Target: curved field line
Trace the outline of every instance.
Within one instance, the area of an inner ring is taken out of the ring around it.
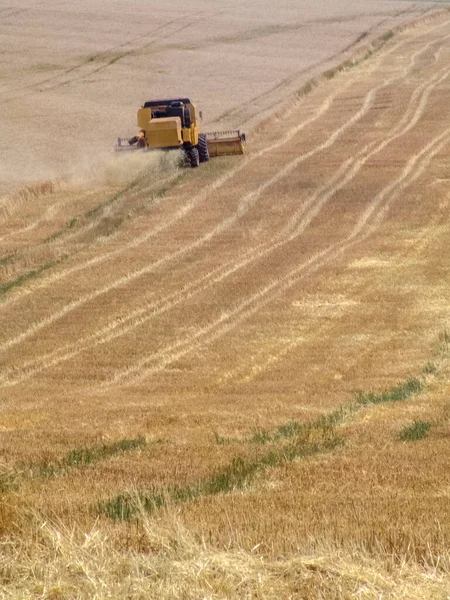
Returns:
[[[219,122],[233,115],[240,115],[245,118],[241,123],[242,127],[246,123],[254,118],[254,114],[246,117],[245,112],[245,105],[240,104],[226,111],[220,115],[217,120]],[[289,85],[299,78],[299,74],[295,74],[288,77],[273,88],[251,99],[251,102],[255,102],[260,100],[269,98],[276,90]],[[361,40],[358,37],[356,41],[351,43],[335,55],[319,62],[315,64],[312,68],[317,68],[327,62],[329,62],[342,56],[353,48]],[[390,19],[384,19],[384,20],[376,24],[366,32],[366,36],[375,29],[380,27],[384,22]],[[434,26],[427,31],[429,32],[444,26],[448,22],[444,22]],[[423,15],[431,9],[425,9],[422,13],[421,17],[417,19],[417,23],[422,23]],[[411,10],[410,8],[396,14],[395,16],[405,13]],[[420,37],[420,33],[415,36],[410,37]],[[390,53],[392,51],[388,51],[385,55]],[[441,15],[446,14],[443,11]],[[402,46],[402,43],[397,44]],[[379,49],[376,50],[378,53]]]
[[[156,40],[154,40],[137,48],[126,51],[121,56],[85,73],[80,73],[78,77],[74,77],[66,81],[59,82],[45,88],[43,91],[51,91],[60,87],[61,87],[82,81],[86,82],[92,77],[116,64],[120,60],[129,56],[139,53],[146,48],[155,45],[155,42],[159,42],[163,41],[169,37],[173,37],[185,30],[191,28],[197,22],[203,20],[198,17],[186,24],[186,19],[182,18],[171,22],[172,23],[182,20],[183,24],[176,30],[167,35],[163,36]],[[108,51],[107,53],[101,53],[102,54],[108,55]],[[90,63],[84,63],[85,66]]]
[[[46,208],[44,214],[24,227],[15,230],[0,236],[0,242],[3,242],[9,239],[20,235],[33,230],[37,228],[41,224],[48,221],[52,217],[60,211],[62,207],[66,204],[64,201],[60,200],[55,202]]]
[[[441,69],[445,74],[438,73],[414,91],[405,115],[386,139],[381,142],[370,142],[356,156],[342,164],[330,181],[316,191],[290,219],[282,231],[271,239],[248,251],[238,262],[230,261],[227,265],[223,265],[158,302],[149,303],[112,322],[102,329],[84,338],[24,364],[21,368],[26,370],[13,382],[22,381],[37,373],[72,357],[86,349],[109,341],[127,332],[157,315],[166,312],[183,300],[204,291],[252,262],[261,258],[297,237],[302,233],[332,196],[350,182],[358,173],[366,161],[396,139],[410,130],[418,121],[423,112],[432,89],[448,76],[450,69]],[[293,170],[302,156],[291,162],[288,169]],[[415,108],[414,103],[419,97],[419,104]],[[2,380],[8,379],[6,373]]]
[[[112,386],[125,381],[129,384],[141,381],[151,374],[158,372],[196,349],[212,343],[258,312],[262,308],[294,286],[306,275],[317,270],[336,258],[350,247],[361,242],[373,233],[382,222],[393,201],[397,199],[403,190],[419,178],[434,156],[450,143],[450,127],[435,138],[417,155],[412,157],[398,178],[378,194],[360,218],[350,234],[342,240],[319,252],[281,278],[276,279],[229,311],[207,325],[198,330],[195,334],[149,356],[144,357],[130,366],[117,372],[113,377],[99,385],[99,389]],[[417,166],[415,172],[410,176],[411,172]]]
[[[11,102],[9,101],[19,99],[24,95],[20,92],[28,93],[29,89],[35,89],[45,84],[50,83],[58,79],[76,72],[93,63],[90,61],[85,61],[66,69],[62,72],[43,79],[38,82],[10,89],[0,93],[0,103]],[[159,31],[163,30],[180,21],[184,21],[186,17],[179,17],[169,21],[142,35],[131,39],[116,46],[109,48],[94,55],[94,60],[118,51],[122,48],[144,38],[152,36]],[[147,47],[147,46],[166,39],[168,35],[163,35],[136,49],[127,52],[126,55],[139,49]],[[65,82],[61,82],[45,89],[44,91],[50,90],[61,85],[64,85],[78,79],[85,74],[80,75],[76,73],[75,77]],[[12,93],[16,95],[13,96],[7,96]],[[197,17],[193,22],[199,20]],[[86,75],[92,74],[90,72]]]

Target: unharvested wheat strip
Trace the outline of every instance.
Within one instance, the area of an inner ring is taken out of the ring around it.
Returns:
[[[403,190],[420,177],[434,156],[450,143],[450,127],[433,140],[416,156],[412,157],[401,175],[376,197],[347,237],[316,254],[281,278],[273,281],[255,294],[246,299],[233,309],[199,330],[195,334],[168,347],[150,356],[144,357],[127,368],[117,372],[110,380],[102,383],[99,387],[111,386],[122,382],[137,383],[152,374],[160,371],[170,364],[196,349],[212,343],[258,312],[262,308],[294,286],[306,275],[317,270],[337,257],[350,247],[364,240],[379,227],[390,206]],[[413,175],[409,177],[412,170],[420,159],[424,159]],[[391,195],[383,206],[382,202],[390,192]],[[373,218],[373,224],[368,227],[369,218]],[[207,336],[207,340],[200,339]],[[148,366],[156,362],[154,366]]]
[[[328,191],[319,204],[307,217],[303,224],[300,224],[294,232],[285,240],[278,241],[275,246],[272,240],[272,245],[267,248],[264,252],[260,252],[255,254],[254,258],[258,258],[280,246],[282,244],[292,239],[300,234],[318,213],[320,209],[325,203],[335,192],[338,189],[349,182],[356,174],[360,169],[363,163],[355,165],[351,170],[350,173],[345,176],[341,185]],[[412,120],[404,130],[381,143],[373,152],[366,156],[364,160],[367,160],[370,156],[379,151],[394,139],[408,130],[417,122],[422,112],[431,89],[444,78],[447,76],[447,71],[438,81],[428,85],[427,93],[423,97],[419,106],[419,110],[416,110],[414,117]],[[299,164],[303,160],[305,160],[305,154],[296,159],[281,173],[283,177]],[[242,264],[233,266],[231,269],[227,269],[227,275],[235,271],[242,266],[244,266],[253,260],[253,257],[244,261]],[[62,360],[73,357],[77,352],[77,350],[71,350],[68,352],[64,349]],[[60,360],[52,356],[49,364],[47,361],[51,357],[46,357],[46,361],[44,358],[44,364],[48,364],[48,366],[56,364],[55,361],[60,362]],[[59,314],[62,316],[71,310],[76,303],[73,303],[66,308],[65,312]],[[256,191],[258,195],[264,191],[268,186],[265,184]],[[369,93],[369,97],[365,100],[369,103],[372,99],[372,97],[375,90],[373,90]],[[118,335],[116,331],[116,334],[108,336],[104,341],[107,341]],[[80,351],[85,350],[85,342],[82,341]],[[46,319],[45,321],[40,323],[41,327],[49,324]],[[94,336],[89,336],[88,339],[99,339],[95,333]],[[336,136],[340,135],[342,128],[335,133]],[[19,336],[19,341],[25,338],[21,338],[26,334],[22,334],[22,336]],[[357,120],[358,116],[358,112],[353,118]],[[252,197],[256,193],[253,192],[248,195]],[[434,80],[440,75],[438,74],[433,77]],[[107,331],[111,330],[110,326],[107,326]],[[417,96],[419,92],[417,91],[413,96]],[[31,372],[36,373],[35,367]],[[94,345],[98,343],[105,343],[103,342],[97,341]],[[224,277],[220,276],[219,278],[221,281]],[[404,119],[408,119],[408,114],[407,114]],[[269,185],[272,185],[272,180],[270,180]],[[361,154],[367,151],[365,148]],[[276,176],[276,182],[280,177]],[[218,280],[215,277],[213,283]],[[173,301],[169,304],[173,307]],[[365,111],[365,107],[363,107],[362,111]],[[314,196],[312,200],[316,200]],[[283,235],[287,235],[285,231]],[[141,318],[138,322],[142,322]],[[126,328],[125,332],[130,328]],[[159,309],[157,312],[161,312]],[[13,345],[10,342],[9,345]],[[37,330],[36,328],[33,333]]]
[[[278,142],[266,148],[243,160],[241,164],[211,185],[206,191],[176,213],[174,217],[160,226],[116,250],[98,256],[64,271],[57,273],[45,279],[39,284],[24,288],[14,296],[0,304],[0,308],[15,302],[21,298],[49,285],[67,276],[116,257],[129,249],[139,246],[166,229],[182,218],[200,202],[209,197],[210,193],[222,186],[242,170],[251,162],[259,158],[268,152],[275,150],[286,143],[308,125],[318,119],[329,109],[334,98],[352,82],[348,79],[339,90],[335,89],[333,93],[327,98],[316,113],[311,117],[290,130],[287,135]],[[401,47],[406,42],[400,42],[384,53],[384,57]],[[425,49],[421,48],[409,59],[412,67],[416,59]],[[378,63],[374,60],[367,73],[375,70]],[[434,43],[440,43],[434,40],[425,46]],[[443,26],[439,25],[435,28]]]

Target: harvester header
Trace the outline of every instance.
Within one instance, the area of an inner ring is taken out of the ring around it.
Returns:
[[[137,112],[137,124],[140,130],[133,138],[118,138],[117,151],[134,150],[166,150],[182,148],[187,161],[191,167],[197,167],[199,163],[208,161],[211,156],[244,154],[246,140],[245,135],[238,130],[231,131],[200,133],[200,126],[201,114],[197,111],[196,106],[187,98],[176,98],[172,99],[147,101]]]

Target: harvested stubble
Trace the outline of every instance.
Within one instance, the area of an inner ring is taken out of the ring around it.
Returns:
[[[257,546],[251,551],[240,548],[234,541],[226,550],[220,550],[206,540],[197,537],[187,530],[173,513],[168,513],[163,521],[158,523],[143,517],[140,523],[140,539],[147,548],[145,552],[118,551],[103,532],[96,527],[86,533],[67,528],[60,523],[35,519],[26,531],[34,537],[19,542],[4,542],[1,569],[2,582],[9,598],[39,597],[52,598],[96,598],[100,600],[115,597],[174,599],[221,598],[237,599],[248,598],[292,598],[307,600],[317,597],[330,599],[358,597],[397,600],[408,598],[434,599],[446,597],[447,588],[442,574],[449,559],[448,553],[442,557],[440,568],[421,569],[409,564],[398,565],[388,559],[376,559],[362,551],[350,550],[346,552],[332,545],[319,544],[313,552],[302,552],[303,556],[268,558],[260,555]],[[31,596],[27,583],[33,581]]]

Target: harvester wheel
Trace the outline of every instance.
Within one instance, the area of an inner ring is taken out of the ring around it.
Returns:
[[[210,159],[208,148],[206,136],[205,134],[199,134],[198,139],[198,146],[197,146],[199,154],[199,159],[200,163],[206,162]]]
[[[194,168],[198,167],[200,162],[199,153],[198,149],[196,147],[192,146],[186,150],[186,155],[191,167]]]

